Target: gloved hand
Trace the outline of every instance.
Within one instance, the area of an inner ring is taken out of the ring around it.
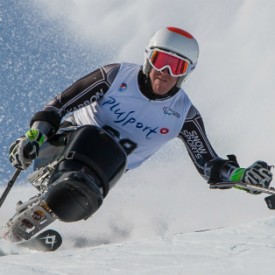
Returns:
[[[268,188],[272,180],[271,166],[269,166],[266,162],[262,161],[257,161],[247,168],[238,168],[234,169],[230,176],[230,181],[235,182],[242,182],[252,184],[260,185],[260,186]],[[244,188],[243,190],[247,191],[248,193],[255,194],[259,194],[262,192],[256,191],[248,190]]]
[[[9,159],[13,166],[22,170],[24,170],[30,166],[32,162],[38,155],[39,151],[39,147],[43,144],[47,137],[43,134],[37,129],[31,129],[27,131],[25,135],[19,138],[10,146],[9,155]]]

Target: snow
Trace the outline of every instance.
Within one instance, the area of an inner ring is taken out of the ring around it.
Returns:
[[[274,231],[275,219],[273,217],[256,221],[242,226],[223,228],[180,234],[168,237],[158,237],[107,244],[77,248],[71,247],[62,248],[54,253],[36,253],[28,251],[18,250],[16,254],[0,257],[0,274],[119,274],[222,274],[226,275],[261,274],[273,274],[275,266],[274,260],[275,250],[275,242]]]
[[[54,253],[41,253],[19,248],[5,241],[0,241],[0,274],[16,275],[21,274],[188,274],[273,274],[275,266],[274,258],[275,254],[275,218],[267,208],[263,199],[265,195],[251,196],[237,190],[224,191],[204,189],[191,189],[187,185],[185,191],[190,198],[190,202],[185,195],[179,194],[180,184],[174,183],[174,190],[167,189],[167,182],[160,180],[151,184],[146,190],[149,194],[143,194],[148,182],[139,182],[141,175],[126,175],[124,180],[113,189],[101,208],[91,219],[72,224],[56,222],[48,227],[58,230],[63,237],[63,245]],[[1,220],[7,220],[13,213],[16,200],[30,198],[34,192],[33,187],[23,184],[14,187],[1,209]],[[204,193],[204,197],[197,201],[195,196],[200,196]],[[152,192],[158,184],[158,192]]]
[[[31,115],[42,108],[44,104],[78,78],[103,64],[124,61],[142,64],[144,47],[151,34],[161,26],[173,25],[185,28],[199,40],[200,54],[197,68],[184,85],[186,91],[203,116],[207,132],[214,148],[222,157],[234,152],[243,168],[260,158],[274,165],[275,115],[274,101],[275,71],[274,1],[260,0],[241,1],[237,0],[193,0],[174,0],[169,2],[161,0],[117,1],[30,0],[24,1],[10,1],[0,0],[0,52],[1,66],[0,80],[1,100],[0,109],[1,147],[0,170],[1,174],[0,189],[2,193],[13,170],[7,159],[8,146],[26,131]],[[0,274],[168,274],[198,275],[203,274],[274,274],[275,238],[275,214],[265,206],[264,195],[253,196],[238,190],[210,190],[193,166],[180,140],[168,144],[139,169],[126,174],[110,193],[97,213],[89,220],[71,224],[56,222],[49,227],[59,231],[63,237],[63,244],[59,250],[53,253],[40,253],[22,249],[0,240]],[[0,220],[2,225],[13,215],[16,202],[20,199],[26,200],[36,192],[26,182],[27,173],[23,172],[0,210]]]

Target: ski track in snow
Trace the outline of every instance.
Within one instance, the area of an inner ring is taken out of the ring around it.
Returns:
[[[173,227],[173,220],[168,217],[150,222],[151,216],[149,209],[140,217],[136,207],[131,208],[132,197],[120,204],[114,200],[121,196],[121,192],[130,194],[131,188],[123,185],[117,187],[117,193],[112,194],[106,203],[113,206],[111,214],[108,205],[100,210],[98,215],[86,221],[70,224],[56,222],[47,227],[58,230],[63,237],[63,244],[56,252],[48,253],[37,252],[21,248],[6,241],[0,240],[0,274],[6,275],[33,274],[125,274],[185,274],[191,275],[208,274],[256,274],[273,274],[275,266],[275,236],[274,232],[275,224],[275,217],[271,216],[243,224],[223,227],[216,221],[217,228],[206,227],[204,221],[195,228],[188,229],[176,222],[174,226],[178,229],[182,227],[182,231],[169,229],[169,225]],[[5,221],[13,214],[15,203],[19,198],[28,198],[34,193],[33,187],[26,185],[15,186],[2,208],[1,217],[5,216]],[[127,204],[132,216],[122,218],[119,213]],[[145,187],[141,185],[140,189],[135,187],[134,192],[138,194]],[[208,210],[204,213],[201,209],[201,215],[211,216]],[[181,214],[171,212],[171,216],[176,215],[179,220]],[[157,196],[168,196],[162,191]],[[151,195],[151,202],[158,206]],[[146,203],[145,197],[143,199],[142,204]],[[237,211],[231,206],[231,211]],[[217,220],[221,213],[217,213]],[[260,203],[264,204],[262,197]],[[174,212],[173,208],[168,210]],[[154,208],[150,208],[154,213]],[[170,222],[171,224],[163,225]],[[273,214],[269,211],[269,215]]]
[[[160,237],[108,244],[90,247],[75,248],[66,246],[53,253],[41,253],[25,250],[13,249],[13,255],[7,255],[0,257],[0,274],[16,274],[241,274],[273,274],[275,266],[275,237],[274,232],[275,218],[271,217],[241,226],[206,230],[199,232],[186,233],[168,237]],[[9,269],[12,272],[6,273]]]

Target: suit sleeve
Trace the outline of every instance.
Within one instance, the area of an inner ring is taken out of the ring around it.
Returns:
[[[57,112],[62,117],[66,114],[74,111],[92,103],[102,98],[109,89],[120,67],[120,64],[110,64],[112,65],[107,65],[96,70],[85,76],[74,83],[51,101],[45,106],[45,110]]]
[[[196,168],[203,178],[207,180],[210,183],[229,180],[230,175],[233,169],[239,167],[236,159],[234,155],[229,155],[228,159],[224,159],[220,158],[214,150],[210,143],[207,136],[202,118],[200,114],[196,108],[192,105],[188,112],[187,117],[179,134],[179,138],[183,141],[187,149],[188,153],[192,160]]]
[[[59,127],[60,123],[62,119],[65,115],[88,105],[96,101],[100,100],[109,89],[117,74],[120,68],[120,64],[111,64],[102,67],[94,71],[78,80],[69,87],[55,97],[48,103],[46,105],[43,111],[38,112],[32,117],[30,125],[33,128],[39,129],[42,132],[49,137],[55,133]]]

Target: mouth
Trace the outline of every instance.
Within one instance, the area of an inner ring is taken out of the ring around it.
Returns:
[[[157,77],[158,80],[164,82],[168,82],[168,79],[164,77]]]

